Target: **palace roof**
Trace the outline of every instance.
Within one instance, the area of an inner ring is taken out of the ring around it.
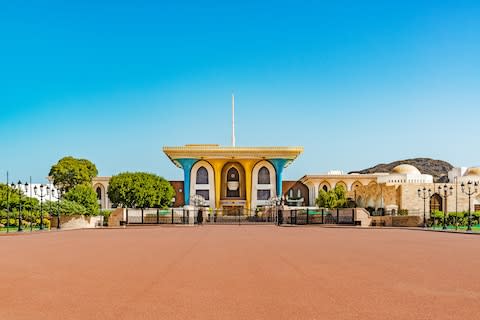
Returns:
[[[260,159],[284,159],[289,160],[286,165],[287,165],[298,157],[303,151],[303,147],[242,147],[222,146],[215,144],[186,144],[188,145],[177,147],[163,147],[163,151],[176,166],[181,168],[181,164],[176,160],[181,159]]]

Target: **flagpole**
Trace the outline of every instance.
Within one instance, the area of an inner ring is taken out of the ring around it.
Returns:
[[[234,95],[232,92],[232,145],[234,148],[236,144],[235,137],[235,104]]]

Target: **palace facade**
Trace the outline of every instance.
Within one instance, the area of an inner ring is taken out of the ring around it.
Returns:
[[[271,204],[272,198],[283,199],[283,204],[289,206],[314,207],[319,190],[327,191],[340,185],[347,191],[347,196],[354,205],[376,212],[397,213],[400,209],[412,214],[423,214],[424,202],[418,191],[424,189],[431,191],[426,204],[426,211],[436,210],[452,212],[459,211],[467,211],[470,204],[471,210],[480,210],[480,196],[477,194],[470,199],[462,190],[462,182],[468,189],[468,181],[472,182],[471,188],[475,188],[474,183],[480,183],[480,168],[454,168],[448,173],[449,183],[435,183],[431,175],[421,173],[416,167],[406,164],[399,165],[389,172],[370,174],[351,173],[347,174],[340,171],[330,171],[324,174],[306,175],[295,181],[283,181],[283,172],[303,151],[303,147],[227,147],[211,144],[163,147],[164,154],[183,172],[184,181],[170,181],[175,191],[174,207],[190,206],[192,197],[199,196],[204,200],[205,205],[213,209],[253,210]],[[112,204],[108,198],[107,193],[110,177],[95,177],[92,186],[96,190],[101,208],[111,208]]]

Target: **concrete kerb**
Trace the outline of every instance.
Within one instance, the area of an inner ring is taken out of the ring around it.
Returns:
[[[365,227],[354,226],[342,225],[288,225],[291,227],[310,227],[333,228],[343,228],[347,229],[368,230],[380,230],[385,229],[404,230],[415,231],[432,232],[449,233],[458,234],[462,234],[475,235],[480,236],[480,232],[454,231],[456,230],[439,230],[427,229],[420,227],[415,228],[413,227],[371,227],[373,226]]]
[[[166,224],[164,225],[153,225],[106,227],[90,228],[68,229],[57,229],[29,232],[17,232],[1,233],[0,237],[5,236],[39,235],[54,232],[85,231],[108,230],[144,229],[165,228],[181,228],[202,227],[198,225],[181,225],[183,224],[175,225]],[[363,227],[353,226],[323,225],[290,225],[269,225],[273,227],[289,227],[330,228],[345,229],[368,230],[398,230],[411,231],[434,232],[440,233],[461,234],[480,236],[480,232],[472,232],[449,230],[437,230],[420,228],[404,227]],[[251,226],[249,225],[237,225],[240,226]]]

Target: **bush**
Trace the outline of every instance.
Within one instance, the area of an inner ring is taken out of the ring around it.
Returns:
[[[95,215],[99,214],[99,205],[97,199],[97,195],[91,187],[87,185],[77,185],[71,189],[64,195],[64,199],[75,202],[81,205],[86,209],[84,214],[91,215]]]

